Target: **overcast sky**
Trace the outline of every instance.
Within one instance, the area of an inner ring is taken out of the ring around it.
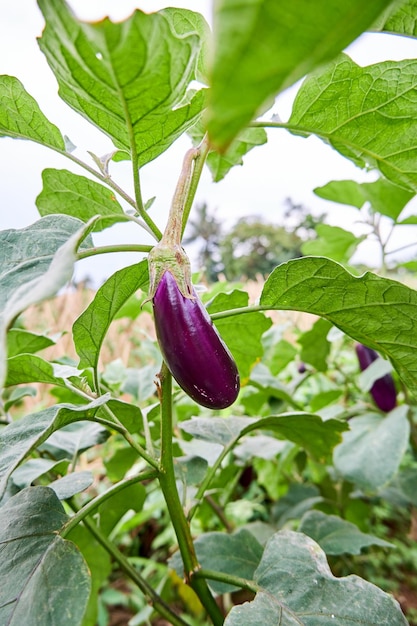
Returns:
[[[328,223],[339,225],[359,234],[362,227],[356,223],[358,215],[354,209],[329,203],[316,197],[311,190],[334,179],[374,180],[375,174],[362,171],[316,138],[302,139],[282,130],[268,130],[268,145],[256,149],[245,157],[245,167],[235,167],[221,183],[212,183],[208,170],[203,175],[196,201],[206,201],[229,226],[242,215],[262,214],[275,223],[281,223],[285,198],[290,197],[296,203],[303,203],[316,213],[328,212]],[[1,3],[0,38],[0,73],[17,76],[31,95],[36,98],[42,110],[78,148],[77,156],[91,163],[87,149],[99,155],[112,151],[111,141],[61,101],[57,94],[57,83],[35,41],[43,30],[43,18],[34,0]],[[0,229],[24,227],[39,218],[34,200],[41,190],[41,171],[47,167],[68,168],[79,174],[84,174],[63,157],[32,143],[2,138],[0,142]],[[145,166],[141,172],[144,198],[157,197],[152,209],[153,217],[162,229],[181,164],[183,155],[190,145],[188,138],[183,138],[154,162]],[[108,15],[115,20],[124,19],[136,7],[149,12],[168,6],[178,6],[201,11],[210,22],[211,0],[181,0],[169,2],[150,0],[70,0],[70,4],[81,19],[96,20]],[[381,34],[362,35],[347,51],[358,64],[365,65],[389,59],[417,58],[417,40]],[[78,277],[93,272],[99,282],[117,268],[137,260],[133,254],[83,261],[77,271]],[[152,242],[138,230],[136,234],[131,225],[120,225],[96,237],[96,244]],[[272,111],[285,120],[289,115],[296,88],[292,88],[279,97]],[[132,190],[129,164],[112,164],[112,175],[122,187]],[[394,248],[416,238],[414,229],[409,228],[391,241]],[[366,259],[370,264],[375,251],[370,244],[362,244],[357,259]]]

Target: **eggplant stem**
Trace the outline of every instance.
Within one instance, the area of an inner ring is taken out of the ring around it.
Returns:
[[[200,569],[189,525],[185,516],[179,496],[176,482],[173,459],[172,390],[172,376],[164,362],[158,376],[161,389],[161,454],[159,480],[160,484],[177,539],[183,562],[186,581],[192,587],[211,618],[214,626],[223,626],[224,619],[221,611],[210,591],[205,580],[194,575]]]

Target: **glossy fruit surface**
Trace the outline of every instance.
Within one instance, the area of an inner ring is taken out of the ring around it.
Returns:
[[[393,377],[389,373],[376,380],[370,390],[372,396],[378,408],[385,412],[393,410],[397,403],[396,391]],[[379,356],[377,352],[370,348],[361,344],[357,344],[355,348],[361,370],[363,371],[369,367]]]
[[[239,375],[234,359],[213,324],[203,304],[196,294],[190,299],[182,294],[172,273],[168,269],[159,281],[153,299],[155,326],[160,347],[165,361],[174,378],[183,390],[200,405],[213,409],[221,409],[230,406],[236,399],[240,388]]]

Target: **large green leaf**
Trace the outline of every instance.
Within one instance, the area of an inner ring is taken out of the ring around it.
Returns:
[[[361,183],[351,180],[338,180],[332,181],[321,187],[314,189],[315,194],[324,199],[334,202],[353,206],[361,209],[365,203],[369,202],[371,209],[396,221],[406,204],[414,197],[414,193],[401,188],[387,180],[383,178],[379,178],[378,180],[370,183]]]
[[[49,437],[55,431],[73,422],[91,419],[102,404],[109,399],[106,395],[86,405],[56,405],[32,415],[28,415],[12,423],[1,430],[0,435],[0,498],[3,494],[8,478],[12,472],[26,456]]]
[[[240,318],[232,317],[228,317],[216,320],[215,324],[235,359],[242,379],[247,378],[253,365],[263,355],[263,348],[261,340],[263,334],[272,324],[271,320],[262,313],[254,312]],[[230,293],[219,293],[207,307],[210,314],[230,309],[244,307],[248,305],[249,296],[247,292],[236,290]]]
[[[111,276],[100,288],[89,306],[73,324],[73,336],[75,347],[80,358],[80,368],[89,367],[97,368],[101,345],[112,320],[123,305],[137,290],[146,288],[148,283],[148,272],[147,261],[145,260],[139,263],[123,268]]]
[[[125,213],[116,199],[113,191],[85,177],[73,173],[67,170],[45,169],[42,173],[43,189],[36,199],[36,205],[41,216],[52,214],[64,214],[72,216],[86,222],[93,217],[99,215],[109,219],[98,221],[95,229],[98,230],[108,226],[114,222],[126,219]]]
[[[5,75],[0,76],[0,136],[6,136],[21,139],[29,139],[34,141],[59,150],[65,150],[65,145],[64,140],[60,132],[44,115],[39,108],[37,103],[25,90],[22,84],[17,78]]]
[[[398,604],[392,597],[373,585],[356,576],[337,578],[332,575],[323,551],[313,540],[302,534],[289,531],[280,531],[274,535],[267,544],[260,564],[255,573],[254,580],[259,589],[254,601],[233,608],[225,620],[225,626],[262,626],[276,624],[282,626],[352,626],[352,624],[362,624],[368,626],[407,626],[407,622]]]
[[[195,542],[196,551],[199,563],[203,568],[241,577],[250,580],[261,560],[263,548],[251,532],[241,529],[232,535],[218,532],[209,532],[199,536]],[[236,587],[230,584],[210,581],[210,585],[215,593],[220,594],[236,591]],[[171,567],[175,569],[180,577],[184,575],[181,556],[177,552],[170,562]]]
[[[321,0],[314,2],[299,0],[294,3],[282,3],[275,0],[250,0],[243,3],[236,0],[216,0],[214,17],[214,55],[211,74],[211,90],[207,123],[211,140],[218,147],[225,148],[238,133],[271,102],[274,96],[301,78],[319,64],[330,60],[368,27],[388,4],[390,0],[374,0],[365,3],[355,0],[345,3],[335,0]]]
[[[360,67],[344,54],[334,62],[305,80],[296,97],[289,123],[290,128],[305,134],[316,134],[360,167],[376,167],[392,182],[409,190],[417,192],[417,104],[412,96],[417,85],[417,60],[388,61],[365,67]]]
[[[74,543],[62,539],[58,532],[68,519],[63,508],[54,492],[46,487],[29,487],[10,499],[0,510],[0,578],[2,582],[0,589],[0,624],[11,626],[80,626],[88,601],[90,590],[90,582],[89,573],[85,562]]]
[[[373,535],[361,532],[358,527],[354,524],[334,515],[327,515],[320,511],[313,510],[306,513],[302,519],[298,530],[312,538],[318,543],[325,553],[331,555],[350,554],[359,555],[363,548],[373,545],[390,548],[395,546]]]
[[[91,227],[91,222],[86,224],[74,218],[53,215],[43,218],[26,228],[19,230],[12,229],[0,232],[0,388],[6,375],[5,359],[5,337],[7,329],[16,317],[29,306],[52,296],[71,279],[77,251],[81,241],[85,238]]]
[[[266,308],[304,311],[319,315],[327,319],[351,337],[389,357],[403,380],[412,390],[417,391],[417,339],[415,331],[417,320],[417,292],[402,284],[392,280],[380,277],[368,272],[359,277],[355,277],[338,264],[328,259],[307,257],[287,262],[276,268],[265,283],[260,302]]]
[[[78,21],[63,0],[38,0],[46,22],[46,27],[39,43],[59,83],[59,93],[63,100],[109,135],[117,147],[131,155],[137,152],[141,165],[151,160],[169,147],[176,138],[198,119],[204,103],[204,92],[186,94],[190,82],[196,78],[197,65],[201,57],[202,42],[206,29],[203,18],[187,10],[167,9],[157,13],[147,14],[137,10],[125,22],[113,23],[108,18],[92,24]]]
[[[388,483],[397,472],[409,442],[410,426],[407,417],[408,406],[402,405],[383,417],[379,414],[369,414],[354,418],[350,422],[350,431],[344,433],[343,442],[334,449],[334,464],[337,471],[344,479],[350,481],[362,489],[374,491]]]

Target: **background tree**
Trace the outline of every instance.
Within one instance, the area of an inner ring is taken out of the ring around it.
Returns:
[[[235,280],[245,277],[249,279],[254,279],[259,275],[266,276],[279,264],[290,259],[302,256],[301,251],[302,239],[294,232],[287,231],[284,227],[266,222],[261,216],[249,216],[238,220],[228,235],[223,238],[220,244],[220,254],[223,270],[228,280]]]

